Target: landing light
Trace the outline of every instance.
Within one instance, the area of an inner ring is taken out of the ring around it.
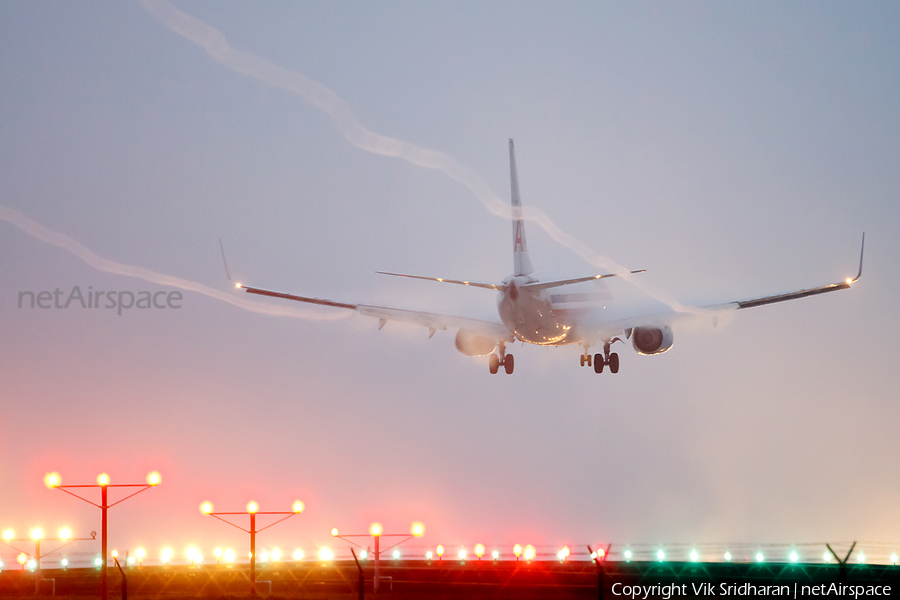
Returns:
[[[239,281],[238,283],[235,283],[235,287],[238,289],[239,289],[243,286],[242,285]]]
[[[852,280],[851,278],[847,278],[846,280],[846,284],[848,285],[852,284]]]

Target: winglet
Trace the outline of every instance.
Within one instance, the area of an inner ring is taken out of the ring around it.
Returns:
[[[862,238],[860,257],[859,270],[857,276],[851,280],[851,283],[859,280],[862,274],[864,250],[865,234],[863,231]]]
[[[221,255],[223,260],[223,264],[225,269],[226,275],[229,281],[232,281],[225,256],[223,244],[221,238],[219,238],[219,242]],[[240,287],[239,283],[237,287]]]

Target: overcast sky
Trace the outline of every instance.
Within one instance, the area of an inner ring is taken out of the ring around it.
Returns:
[[[424,546],[612,544],[747,544],[869,541],[871,559],[884,561],[900,537],[897,515],[900,406],[896,263],[900,254],[900,6],[894,3],[416,2],[179,3],[149,9],[136,2],[0,3],[0,205],[75,240],[104,259],[193,282],[232,299],[281,310],[287,303],[239,294],[226,279],[217,241],[222,238],[233,277],[249,284],[304,295],[496,319],[495,292],[377,276],[376,270],[496,282],[512,272],[509,222],[485,209],[485,197],[443,171],[361,149],[320,105],[253,75],[259,64],[325,86],[362,127],[456,161],[495,198],[509,199],[508,138],[515,138],[522,199],[594,253],[575,253],[529,222],[528,243],[539,275],[573,277],[598,272],[592,258],[638,270],[647,288],[690,302],[728,301],[823,284],[856,275],[861,232],[868,234],[864,277],[852,290],[742,312],[731,321],[677,329],[671,352],[646,358],[617,343],[622,371],[615,376],[578,367],[579,348],[514,347],[516,374],[490,376],[486,360],[457,353],[452,330],[429,337],[426,330],[311,306],[286,317],[252,310],[186,289],[178,308],[148,309],[17,308],[21,292],[170,291],[179,288],[96,269],[74,254],[0,221],[0,528],[99,530],[99,511],[42,485],[44,473],[58,470],[66,483],[91,483],[102,470],[118,483],[141,482],[152,468],[162,472],[163,485],[112,509],[110,547],[149,549],[246,545],[240,533],[198,513],[204,499],[220,510],[240,510],[252,498],[265,510],[287,510],[296,498],[307,503],[304,515],[265,533],[260,544],[313,551],[331,541],[330,528],[362,532],[375,520],[394,532],[425,522]],[[176,9],[220,32],[246,70],[222,60],[220,41],[205,49],[166,23]],[[636,295],[626,283],[608,285],[621,303]]]

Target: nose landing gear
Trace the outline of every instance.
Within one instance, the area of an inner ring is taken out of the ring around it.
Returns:
[[[499,355],[492,353],[489,357],[489,369],[491,374],[495,374],[499,372],[499,367],[503,364],[506,374],[512,374],[514,369],[514,358],[512,354],[506,354],[504,343],[499,343]]]

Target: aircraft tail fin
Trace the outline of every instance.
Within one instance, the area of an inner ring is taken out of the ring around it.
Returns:
[[[515,158],[514,143],[510,138],[509,142],[511,189],[511,202],[513,209],[512,231],[513,235],[514,276],[527,275],[534,270],[528,253],[525,236],[524,221],[521,217],[521,204]]]

